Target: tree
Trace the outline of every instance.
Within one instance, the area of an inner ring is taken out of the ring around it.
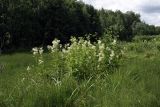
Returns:
[[[112,30],[113,35],[117,36],[118,34],[120,40],[126,40],[126,41],[130,40],[137,34],[160,34],[159,28],[157,27],[142,23],[140,19],[140,15],[130,11],[130,12],[123,13],[120,11],[114,11],[102,9],[100,10],[95,9],[93,6],[86,4],[81,1],[75,0],[0,0],[0,31],[1,41],[4,41],[4,36],[8,31],[12,39],[11,44],[12,48],[16,49],[20,48],[25,49],[29,49],[35,46],[45,46],[51,43],[54,38],[60,39],[63,44],[68,43],[71,36],[80,37],[86,37],[86,34],[96,34],[96,36],[91,36],[91,40],[94,40],[100,37],[104,33],[108,31]]]

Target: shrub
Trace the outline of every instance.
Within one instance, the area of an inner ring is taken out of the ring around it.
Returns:
[[[43,61],[43,56],[42,52],[42,48],[35,48],[33,49],[33,53],[36,59],[36,61],[41,67],[38,66],[38,68],[42,68],[42,65],[48,67],[44,67],[47,69],[43,69],[42,74],[42,75],[46,75],[51,78],[55,77],[60,79],[62,77],[66,74],[74,77],[78,80],[83,80],[88,79],[91,77],[95,77],[98,75],[107,74],[112,70],[117,67],[118,63],[120,57],[122,52],[117,47],[117,45],[116,40],[114,40],[110,38],[110,43],[106,43],[98,39],[98,43],[91,43],[90,40],[86,40],[82,38],[76,39],[77,38],[72,38],[71,40],[71,44],[66,44],[66,45],[62,47],[59,40],[55,39],[52,43],[53,43],[52,46],[47,46],[50,51],[49,56],[49,60],[46,60],[47,61],[46,63],[48,64],[42,63],[46,61],[44,60]]]

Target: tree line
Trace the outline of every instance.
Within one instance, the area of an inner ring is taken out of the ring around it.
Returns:
[[[43,46],[50,44],[53,39],[56,38],[60,39],[63,43],[67,43],[71,36],[80,37],[80,36],[85,37],[86,34],[93,34],[90,39],[95,39],[101,37],[104,33],[108,33],[110,31],[115,35],[121,40],[127,40],[125,41],[131,40],[136,35],[151,35],[160,34],[160,27],[156,27],[152,25],[148,25],[140,20],[140,15],[130,11],[123,14],[121,11],[114,11],[102,9],[100,10],[95,9],[93,6],[86,4],[81,1],[73,0],[0,0],[0,50],[2,49],[4,50],[10,48],[15,49],[22,48],[24,49],[42,45]]]

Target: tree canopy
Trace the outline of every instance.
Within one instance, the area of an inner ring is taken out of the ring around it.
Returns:
[[[99,10],[96,9],[92,6],[76,0],[0,0],[0,37],[1,41],[4,40],[6,34],[8,33],[10,36],[10,41],[8,45],[14,49],[21,48],[30,48],[35,46],[46,45],[50,44],[53,39],[56,38],[60,39],[63,43],[67,43],[71,36],[80,37],[78,36],[83,36],[83,37],[87,34],[94,34],[92,38],[96,38],[101,37],[101,35],[109,30],[113,31],[114,35],[119,37],[120,40],[131,40],[135,35],[140,34],[151,35],[160,33],[160,28],[158,27],[152,26],[145,23],[140,20],[140,15],[130,11],[123,14],[121,11],[115,11],[107,10],[103,9]],[[2,45],[4,46],[0,48],[6,48],[6,45]]]

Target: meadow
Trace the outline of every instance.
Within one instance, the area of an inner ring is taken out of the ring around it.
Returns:
[[[65,46],[61,46],[58,40],[55,39],[52,46],[48,46],[49,51],[43,52],[43,48],[33,48],[32,52],[24,53],[18,53],[3,55],[0,56],[0,107],[160,107],[160,65],[160,38],[156,37],[152,38],[136,37],[133,42],[120,42],[111,38],[109,39],[100,40],[96,43],[92,43],[88,40],[85,40],[81,38],[78,40],[72,37],[71,43]]]

